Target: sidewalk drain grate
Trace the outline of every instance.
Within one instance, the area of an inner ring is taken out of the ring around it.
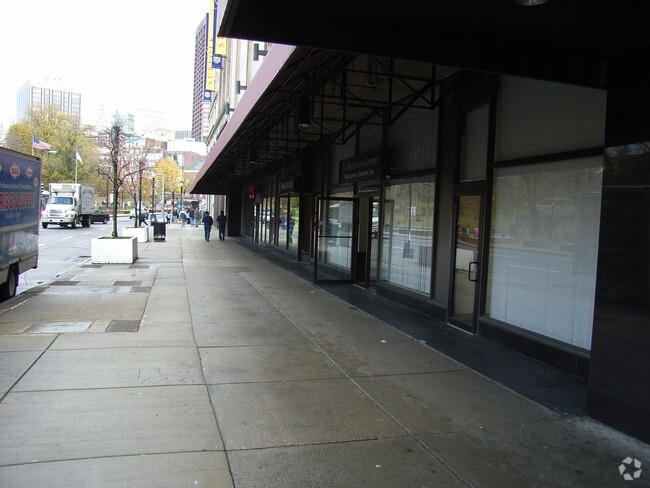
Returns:
[[[152,291],[152,287],[150,286],[136,286],[132,287],[132,292],[137,293],[149,293]]]
[[[112,320],[105,332],[138,332],[140,325],[140,320]]]
[[[58,333],[84,332],[92,325],[92,321],[82,321],[78,322],[44,322],[33,326],[26,330],[26,333],[34,334]]]
[[[140,286],[142,283],[142,281],[115,281],[113,284],[113,286]]]
[[[51,283],[51,285],[64,286],[72,286],[76,285],[81,282],[79,281],[69,280],[71,281],[55,281]]]

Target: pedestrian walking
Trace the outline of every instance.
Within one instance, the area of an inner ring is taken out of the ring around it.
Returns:
[[[180,213],[181,227],[184,227],[186,222],[186,214],[184,208]]]
[[[216,218],[219,234],[219,240],[221,241],[225,240],[225,230],[227,222],[227,217],[224,215],[224,211],[221,211],[219,216]]]
[[[211,229],[214,223],[214,221],[212,217],[209,213],[210,212],[206,211],[202,219],[202,222],[204,226],[205,240],[209,241],[211,230]]]
[[[194,207],[189,210],[189,214],[190,226],[194,227],[195,213]]]

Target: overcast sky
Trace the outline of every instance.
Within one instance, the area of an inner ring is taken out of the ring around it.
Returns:
[[[82,94],[82,123],[108,123],[117,109],[121,113],[133,112],[139,109],[156,110],[166,113],[171,129],[188,131],[191,127],[195,31],[213,0],[2,0],[0,12],[0,121],[6,130],[16,117],[16,92],[27,80],[60,79],[64,86]]]

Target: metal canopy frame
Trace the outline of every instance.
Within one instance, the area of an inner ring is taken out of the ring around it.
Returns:
[[[439,102],[434,96],[436,87],[442,79],[435,66],[424,63],[304,48],[300,48],[282,69],[279,82],[268,87],[244,122],[214,161],[205,162],[211,165],[195,184],[193,192],[214,193],[238,190],[243,184],[271,174],[278,168],[297,160],[311,147],[327,144],[345,144],[366,125],[392,125],[410,108],[433,110]]]

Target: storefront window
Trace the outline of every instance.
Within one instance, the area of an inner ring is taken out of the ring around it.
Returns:
[[[259,226],[260,243],[273,244],[274,240],[274,226],[275,222],[274,213],[274,198],[270,197],[264,198],[260,207],[260,212],[258,224]]]
[[[435,180],[433,176],[410,181],[390,184],[385,188],[384,213],[382,231],[383,238],[381,272],[381,280],[416,291],[429,294],[431,284],[431,263],[433,228]]]
[[[287,230],[288,222],[288,213],[289,197],[281,197],[277,200],[279,201],[278,210],[278,237],[277,244],[280,249],[287,249],[288,237],[288,228]]]
[[[298,245],[298,233],[299,201],[299,197],[281,197],[279,200],[278,238],[278,248],[292,250],[297,253]]]
[[[486,310],[490,317],[554,339],[590,350],[594,305],[602,178],[602,156],[554,163],[520,166],[495,170]]]
[[[299,242],[298,238],[299,234],[300,199],[297,195],[289,198],[289,213],[287,225],[288,234],[289,250],[293,252],[297,255],[299,246]]]

